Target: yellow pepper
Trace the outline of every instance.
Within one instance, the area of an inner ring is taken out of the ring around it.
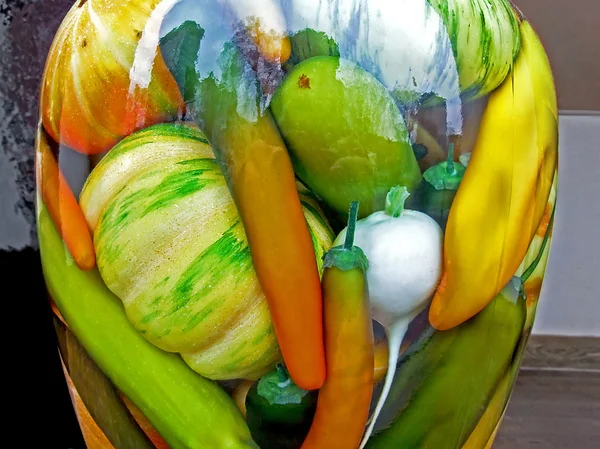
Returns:
[[[444,274],[432,302],[429,314],[430,325],[439,330],[450,329],[469,319],[483,309],[507,283],[518,269],[534,236],[545,210],[557,162],[558,132],[557,128],[558,112],[552,73],[544,48],[528,22],[522,21],[520,27],[522,38],[522,48],[510,74],[500,87],[492,93],[482,119],[479,134],[466,172],[451,208],[444,243]]]
[[[531,332],[537,304],[548,258],[548,252],[552,232],[556,195],[556,187],[558,174],[555,170],[553,185],[546,206],[546,212],[542,219],[521,266],[517,273],[524,283],[522,293],[526,297],[527,315],[521,338],[511,365],[502,379],[498,384],[494,394],[487,406],[485,411],[469,438],[462,447],[462,449],[491,449],[499,425],[504,415],[523,356],[525,347]]]

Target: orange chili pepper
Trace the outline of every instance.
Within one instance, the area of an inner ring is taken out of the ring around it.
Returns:
[[[67,323],[66,321],[58,309],[54,301],[50,295],[48,295],[48,299],[50,303],[51,309],[54,314],[66,328],[70,330],[70,328]]]
[[[373,389],[374,345],[372,322],[365,272],[368,265],[367,259],[360,248],[353,246],[354,231],[358,209],[358,202],[351,204],[350,219],[346,240],[343,246],[332,249],[325,255],[323,280],[325,336],[326,359],[328,376],[319,393],[316,412],[309,432],[301,449],[355,449],[359,446],[368,418]]]
[[[383,340],[376,343],[374,349],[374,376],[373,383],[375,384],[379,382],[384,379],[387,373],[388,368],[389,346],[387,340]]]
[[[311,237],[302,211],[293,170],[287,151],[271,118],[266,116],[246,128],[236,128],[236,138],[232,140],[228,152],[234,157],[228,165],[228,172],[234,198],[245,228],[257,275],[268,302],[270,312],[282,354],[291,377],[298,386],[306,390],[319,389],[325,380],[325,360],[323,344],[322,305],[319,275]]]
[[[305,391],[319,389],[325,380],[325,358],[323,340],[323,315],[320,279],[313,244],[298,195],[295,176],[288,152],[269,110],[260,111],[254,83],[256,79],[250,80],[251,69],[234,47],[229,47],[228,65],[223,68],[223,80],[217,81],[211,76],[201,81],[199,89],[201,127],[209,140],[221,165],[245,229],[256,273],[267,300],[275,331],[286,366],[294,382]]]
[[[36,173],[37,183],[41,196],[58,231],[78,267],[83,270],[91,270],[95,265],[95,253],[92,238],[87,223],[78,203],[68,183],[64,177],[50,148],[45,132],[40,125],[36,137]]]

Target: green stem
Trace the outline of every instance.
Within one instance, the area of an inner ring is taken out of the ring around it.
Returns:
[[[286,369],[281,363],[276,363],[276,368],[280,384],[281,383],[283,383],[289,380],[289,375]]]
[[[354,244],[354,239],[356,227],[356,223],[358,214],[359,201],[353,201],[350,206],[348,226],[344,244],[344,249],[351,250]]]
[[[402,186],[396,186],[391,188],[387,195],[386,200],[385,214],[396,218],[400,216],[404,210],[404,205],[406,200],[410,195],[406,187]]]
[[[365,273],[368,268],[368,261],[361,248],[354,246],[354,241],[357,224],[359,202],[355,201],[351,203],[348,222],[344,244],[340,246],[336,246],[327,251],[324,257],[323,268],[335,267],[340,269],[346,271],[356,268],[361,268]]]
[[[448,174],[454,174],[455,170],[454,163],[454,143],[450,143],[448,150],[448,157],[447,161],[446,170]]]

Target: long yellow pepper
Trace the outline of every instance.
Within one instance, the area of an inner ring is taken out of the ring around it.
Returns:
[[[548,248],[551,239],[556,196],[557,173],[555,171],[553,186],[546,206],[546,210],[524,260],[524,271],[521,277],[524,283],[523,288],[526,296],[527,314],[521,338],[511,365],[502,379],[497,386],[495,392],[487,406],[477,425],[461,449],[490,449],[499,424],[505,412],[506,408],[523,355],[523,347],[526,343],[532,328],[536,305],[538,300],[548,258]]]
[[[501,86],[492,93],[482,119],[479,134],[469,165],[450,211],[444,243],[444,275],[430,307],[429,318],[431,325],[439,330],[449,329],[462,323],[482,310],[500,291],[515,273],[522,261],[544,213],[557,161],[558,132],[557,127],[558,112],[552,73],[544,48],[528,22],[521,21],[522,48],[510,74]]]

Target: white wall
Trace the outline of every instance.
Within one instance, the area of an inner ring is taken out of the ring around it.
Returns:
[[[570,113],[561,115],[559,120],[560,138],[559,174],[558,193],[553,242],[533,332],[540,334],[575,335],[600,336],[600,113],[590,113],[582,114]]]

